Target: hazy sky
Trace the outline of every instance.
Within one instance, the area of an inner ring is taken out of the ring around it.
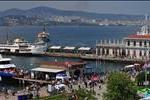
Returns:
[[[106,13],[129,14],[146,14],[144,13],[150,14],[150,1],[29,1],[31,2],[27,1],[0,1],[0,11],[1,11],[12,8],[26,9],[35,8],[33,7],[42,6],[46,6],[60,9],[67,10],[77,10],[93,12],[102,13]]]

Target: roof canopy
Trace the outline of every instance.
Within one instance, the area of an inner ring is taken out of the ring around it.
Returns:
[[[67,46],[62,49],[69,50],[74,50],[75,48],[76,47],[71,47]]]
[[[84,50],[88,51],[92,48],[88,47],[81,47],[77,49],[80,50]]]
[[[4,65],[0,65],[0,69],[13,68],[17,67],[13,64],[6,64]]]
[[[128,38],[141,39],[150,39],[150,34],[144,35],[132,34],[127,37]]]
[[[135,66],[136,65],[129,65],[125,66],[125,68],[131,68]]]
[[[62,47],[60,46],[51,46],[50,49],[60,49]]]
[[[55,68],[60,69],[65,68],[63,69],[70,67],[71,67],[75,66],[73,67],[78,66],[84,65],[87,63],[85,62],[81,62],[77,61],[79,62],[65,61],[67,62],[45,62],[41,63],[40,67],[41,65],[42,69],[43,67],[46,68]]]
[[[56,73],[64,71],[64,69],[57,69],[45,68],[38,68],[40,67],[31,69],[33,71],[45,72]]]

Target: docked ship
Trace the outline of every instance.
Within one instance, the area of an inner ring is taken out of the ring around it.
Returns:
[[[49,40],[49,33],[45,32],[45,29],[43,32],[39,33],[38,32],[38,37],[36,42],[32,43],[30,43],[24,39],[22,38],[17,38],[12,41],[14,42],[9,43],[11,42],[7,42],[6,44],[0,44],[0,53],[3,54],[11,54],[26,55],[24,56],[29,55],[40,55],[45,53],[47,49]]]
[[[131,59],[139,59],[145,61],[150,59],[150,29],[148,24],[144,23],[144,26],[142,26],[140,32],[139,30],[136,34],[132,34],[126,37],[121,40],[112,40],[114,41],[108,40],[102,40],[96,44],[96,56],[99,57],[104,57],[113,58],[111,59],[115,58],[126,59],[124,58]],[[145,21],[146,22],[147,20],[147,16]]]
[[[11,62],[13,60],[10,58],[3,58],[0,54],[0,80],[4,80],[2,79],[6,80],[6,79],[14,77],[16,74],[16,65]]]

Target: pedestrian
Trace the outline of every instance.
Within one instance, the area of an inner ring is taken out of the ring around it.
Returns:
[[[84,81],[85,86],[87,89],[87,83],[88,82]]]
[[[101,84],[99,84],[99,89],[101,89]]]
[[[78,88],[81,89],[81,87],[82,86],[78,85]]]

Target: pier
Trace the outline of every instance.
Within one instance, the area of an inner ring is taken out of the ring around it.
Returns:
[[[53,57],[59,57],[72,58],[76,58],[86,60],[99,60],[110,61],[114,62],[112,61],[117,62],[115,61],[123,62],[132,62],[130,63],[134,62],[138,62],[142,63],[148,60],[146,59],[138,59],[126,57],[119,57],[105,56],[98,56],[94,54],[88,54],[84,55],[75,53],[50,53],[48,52],[43,55]]]

